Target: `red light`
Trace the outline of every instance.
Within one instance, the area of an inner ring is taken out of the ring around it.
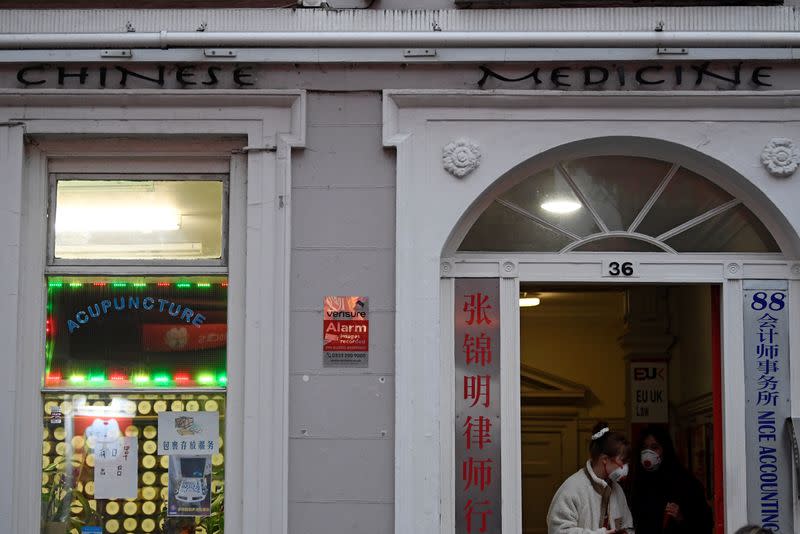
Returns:
[[[53,382],[61,382],[63,378],[62,374],[58,372],[51,372],[46,375],[46,382],[50,383]]]
[[[54,335],[55,331],[55,326],[54,322],[52,318],[48,318],[46,321],[45,328],[45,332],[48,337]]]
[[[221,287],[228,287],[228,282],[226,281],[224,281],[220,283]]]
[[[159,287],[169,287],[170,285],[170,283],[166,282],[158,282],[157,285]]]
[[[185,373],[176,373],[174,376],[174,380],[176,383],[181,382],[187,382],[191,379],[190,378],[189,374]]]
[[[123,374],[119,373],[114,373],[110,375],[109,379],[112,381],[123,381],[127,380],[127,376]]]
[[[94,281],[93,286],[98,287],[104,287],[108,284],[105,282],[95,282]]]

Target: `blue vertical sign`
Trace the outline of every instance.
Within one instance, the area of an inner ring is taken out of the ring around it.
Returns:
[[[747,500],[748,522],[771,529],[777,534],[793,534],[791,451],[786,419],[790,416],[790,396],[788,284],[785,280],[744,281],[744,343],[745,375],[747,479]]]

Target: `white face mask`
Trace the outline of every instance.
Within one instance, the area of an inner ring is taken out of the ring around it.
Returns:
[[[644,468],[648,471],[654,471],[658,469],[662,461],[662,459],[660,455],[651,449],[645,449],[641,451],[641,463]]]
[[[619,481],[627,476],[629,468],[627,462],[621,467],[619,467],[610,473],[608,477],[611,481],[615,482],[619,482]]]

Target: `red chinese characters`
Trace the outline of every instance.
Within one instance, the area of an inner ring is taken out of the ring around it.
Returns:
[[[456,283],[455,365],[456,369],[456,477],[461,479],[456,485],[456,533],[461,534],[500,532],[500,479],[499,356],[500,321],[499,312],[499,281],[495,279],[458,279]]]

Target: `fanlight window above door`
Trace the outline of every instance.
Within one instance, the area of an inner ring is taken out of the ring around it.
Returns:
[[[739,253],[774,253],[781,251],[769,231],[743,203],[701,176],[678,165],[649,158],[621,156],[595,156],[559,162],[555,167],[531,176],[495,198],[470,229],[459,247],[460,251],[597,252],[603,251],[691,253],[708,252]]]

